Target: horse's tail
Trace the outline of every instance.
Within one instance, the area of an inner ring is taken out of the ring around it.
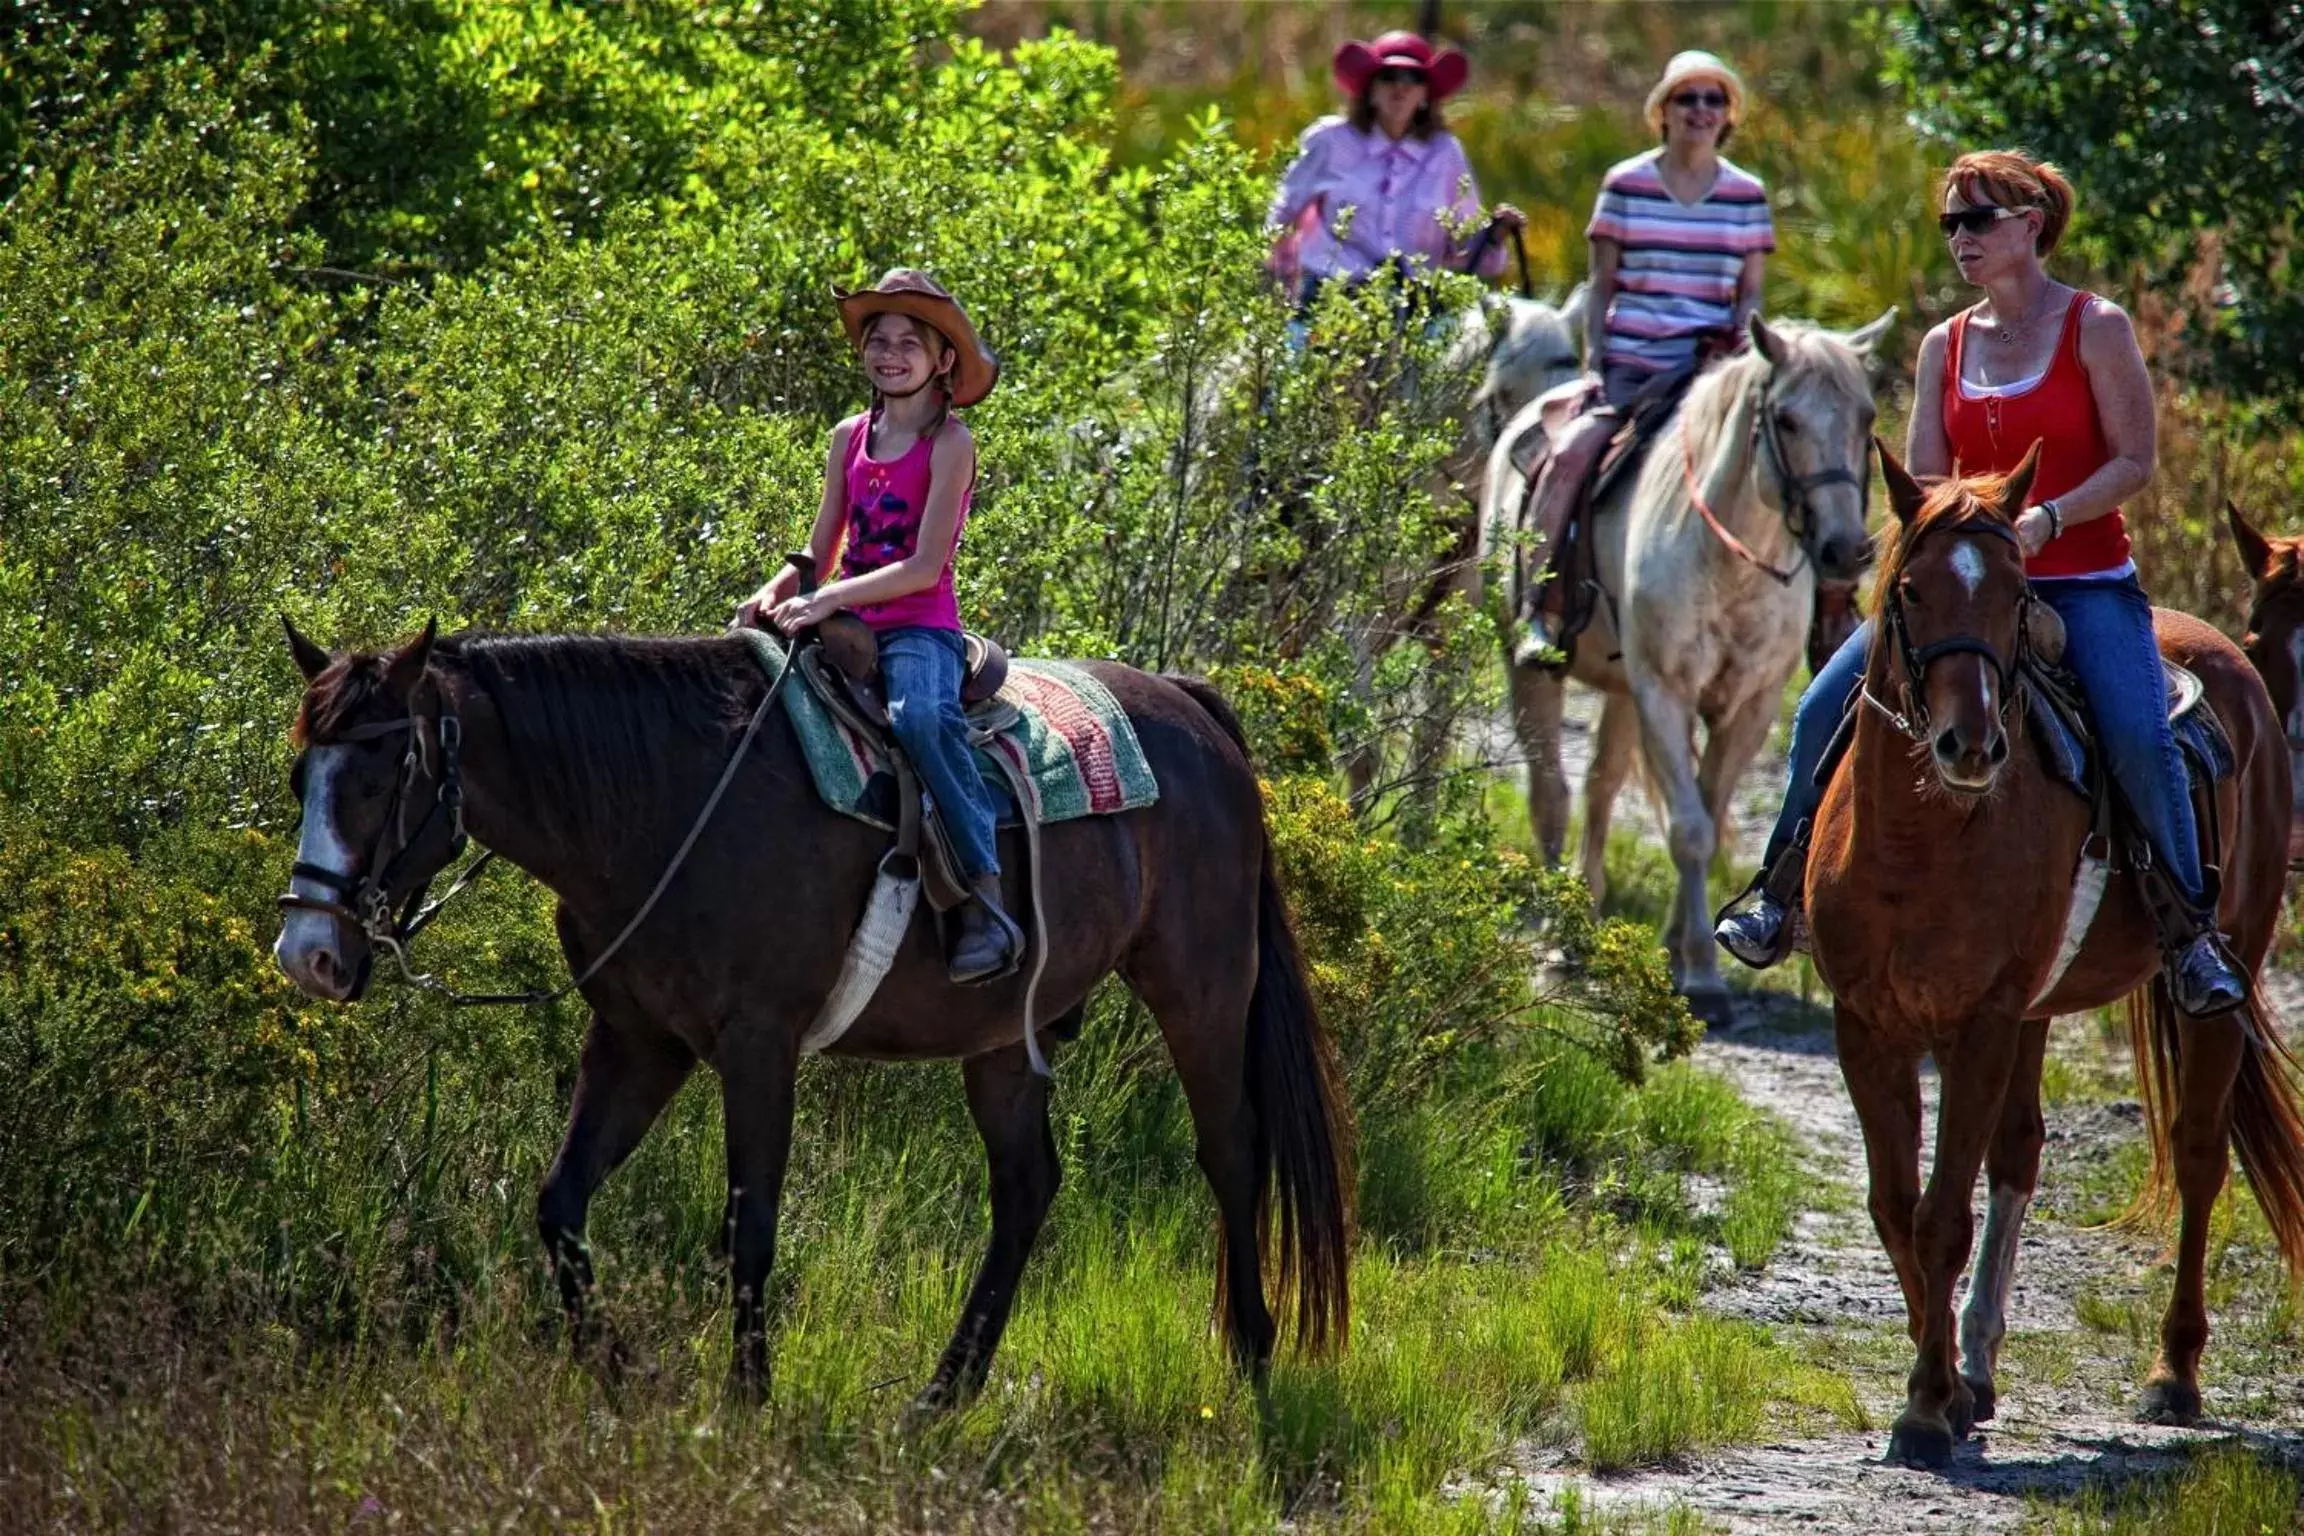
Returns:
[[[2284,1041],[2280,1020],[2256,987],[2241,1011],[2243,1054],[2231,1100],[2231,1142],[2290,1274],[2304,1279],[2304,1110],[2300,1110],[2297,1085],[2298,1063]],[[2145,1186],[2122,1220],[2163,1222],[2176,1203],[2172,1138],[2179,1097],[2182,1034],[2190,1025],[2176,1008],[2164,976],[2157,975],[2129,998],[2129,1020],[2139,1091],[2150,1139],[2151,1167]]]
[[[1288,1292],[1294,1290],[1296,1343],[1305,1354],[1317,1357],[1341,1351],[1348,1339],[1353,1180],[1350,1117],[1334,1043],[1319,1022],[1277,874],[1269,836],[1263,830],[1258,907],[1258,968],[1247,1019],[1246,1084],[1255,1122],[1259,1188],[1276,1189],[1278,1221],[1275,1298],[1284,1317]],[[1203,708],[1246,755],[1247,745],[1239,720],[1217,689],[1203,679],[1171,675],[1171,681]],[[1219,1313],[1226,1266],[1219,1255]]]

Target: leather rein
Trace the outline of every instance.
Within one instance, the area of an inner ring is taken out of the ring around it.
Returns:
[[[412,712],[400,718],[353,727],[319,745],[355,744],[407,731],[410,739],[399,766],[392,806],[361,868],[378,872],[349,875],[298,860],[290,873],[335,892],[335,899],[312,897],[293,890],[276,898],[281,909],[317,911],[357,927],[375,948],[391,954],[408,984],[441,995],[453,1006],[525,1006],[556,1002],[589,981],[640,927],[666,891],[719,804],[794,666],[788,652],[710,795],[645,900],[612,941],[580,973],[556,989],[498,993],[464,993],[411,965],[407,950],[446,904],[465,890],[497,855],[484,849],[435,901],[424,902],[435,874],[420,878],[406,897],[396,903],[390,892],[403,878],[412,853],[444,817],[449,829],[448,850],[437,869],[459,858],[469,841],[464,824],[460,753],[462,738],[460,719],[444,703],[431,724],[442,758],[433,800],[413,835],[406,835],[388,859],[383,858],[384,840],[394,826],[405,826],[409,790],[423,757],[424,717]]]
[[[2027,584],[2019,601],[2016,642],[2012,657],[2005,658],[1988,642],[1970,635],[1955,635],[1920,647],[1912,643],[1901,592],[1890,582],[1882,604],[1885,632],[1902,675],[1905,711],[1891,709],[1871,691],[1868,678],[1862,686],[1862,699],[1901,733],[1916,742],[1926,742],[1932,733],[1924,692],[1925,672],[1935,662],[1950,655],[1971,654],[1982,657],[1992,671],[1999,691],[1998,721],[2004,732],[2021,690],[2021,674],[2033,653],[2030,620],[2034,598]],[[2021,554],[2021,546],[2011,526],[1995,519],[1945,525],[1963,533],[1982,533],[2005,540]],[[1915,542],[1938,530],[1926,526],[1913,536]]]

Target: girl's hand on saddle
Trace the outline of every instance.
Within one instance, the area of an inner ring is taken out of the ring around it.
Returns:
[[[798,583],[798,572],[788,563],[761,588],[739,605],[730,627],[738,629],[760,627],[764,619],[796,594]]]
[[[773,607],[772,618],[777,628],[788,636],[813,627],[842,609],[843,605],[831,588],[822,588],[806,596],[789,596]]]
[[[2013,525],[2020,551],[2027,560],[2037,555],[2051,539],[2054,529],[2050,514],[2038,504],[2024,510],[2016,519]]]

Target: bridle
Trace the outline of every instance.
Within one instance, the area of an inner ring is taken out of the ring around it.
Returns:
[[[2012,656],[2004,659],[1990,643],[1971,635],[1955,635],[1917,647],[1912,642],[1902,596],[1895,583],[1888,583],[1882,606],[1884,631],[1902,676],[1906,711],[1895,711],[1873,694],[1867,679],[1862,691],[1863,700],[1900,732],[1917,742],[1927,742],[1933,734],[1927,710],[1924,681],[1928,667],[1949,655],[1972,654],[1981,657],[1993,671],[1999,693],[1998,722],[2004,733],[2020,691],[2021,676],[2033,653],[2030,620],[2034,598],[2027,584],[2018,601],[2017,638]],[[2021,553],[2021,546],[2012,527],[1996,518],[1923,526],[1909,537],[1914,544],[1940,529],[2002,538]]]
[[[1817,523],[1812,501],[1813,494],[1827,486],[1844,484],[1857,488],[1861,527],[1869,522],[1870,440],[1855,469],[1836,466],[1805,476],[1793,476],[1783,451],[1771,386],[1763,383],[1756,430],[1769,472],[1779,486],[1780,514],[1799,551],[1801,563],[1813,564],[1812,542]],[[1705,500],[1695,474],[1692,444],[1684,427],[1681,432],[1684,484],[1691,501],[1713,534],[1733,554],[1783,585],[1789,585],[1799,573],[1799,563],[1787,568],[1771,565],[1735,535]]]
[[[410,790],[423,759],[424,718],[412,712],[400,718],[351,727],[318,746],[351,745],[406,732],[409,738],[397,771],[392,804],[356,874],[346,874],[300,860],[292,864],[291,875],[333,892],[334,899],[309,896],[293,890],[276,899],[281,909],[317,911],[357,927],[376,948],[392,953],[406,969],[405,948],[435,915],[441,903],[421,906],[435,873],[460,856],[469,842],[464,824],[460,756],[462,738],[459,718],[444,707],[430,725],[439,745],[440,768],[431,801],[413,834],[406,831]],[[406,879],[416,851],[443,820],[448,830],[446,855],[396,904],[392,892]],[[449,894],[454,895],[494,855],[484,852]],[[386,858],[385,841],[396,827],[403,833],[398,847]]]

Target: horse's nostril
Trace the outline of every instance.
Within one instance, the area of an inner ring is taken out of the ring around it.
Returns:
[[[1955,762],[1961,755],[1961,749],[1955,729],[1948,727],[1937,735],[1932,745],[1933,752],[1939,760],[1948,763]]]
[[[1995,766],[2004,763],[2009,755],[2009,745],[2005,732],[1996,731],[1988,745],[1987,752],[1988,761]]]

